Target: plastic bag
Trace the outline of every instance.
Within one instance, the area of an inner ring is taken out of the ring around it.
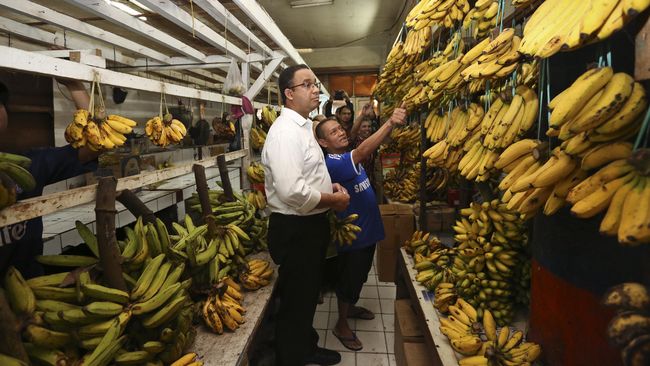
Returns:
[[[226,78],[224,82],[222,91],[224,94],[240,96],[245,92],[244,84],[243,83],[242,76],[237,63],[233,58],[230,64]]]

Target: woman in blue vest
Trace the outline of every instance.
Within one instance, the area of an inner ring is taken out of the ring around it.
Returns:
[[[351,214],[358,214],[359,218],[354,223],[363,229],[357,235],[357,239],[350,245],[338,246],[338,277],[336,285],[336,293],[338,301],[339,318],[332,332],[346,348],[356,351],[361,350],[363,346],[347,322],[347,318],[373,319],[374,315],[370,310],[356,306],[362,288],[366,280],[373,261],[376,243],[384,238],[384,230],[376,198],[362,163],[372,155],[385,138],[389,136],[394,126],[403,125],[406,120],[406,110],[401,108],[396,108],[391,117],[374,133],[353,150],[348,151],[349,140],[345,129],[335,118],[327,119],[318,124],[315,131],[319,143],[326,151],[325,161],[332,181],[340,184],[345,187],[350,195],[350,203],[346,211],[336,213],[342,219]]]

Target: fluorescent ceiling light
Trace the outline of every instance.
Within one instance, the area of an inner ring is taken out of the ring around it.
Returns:
[[[295,0],[290,2],[291,9],[292,8],[300,8],[318,6],[327,5],[331,5],[333,4],[333,0]]]
[[[143,14],[141,12],[136,10],[125,4],[116,1],[106,0],[106,2],[114,7],[119,9],[133,16],[139,16]]]

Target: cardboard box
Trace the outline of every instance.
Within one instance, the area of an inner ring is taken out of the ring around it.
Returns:
[[[428,208],[426,212],[426,219],[427,231],[432,232],[452,232],[452,226],[455,221],[456,210],[452,207],[444,206],[438,206],[436,207]]]
[[[440,364],[436,362],[435,363],[429,350],[427,346],[423,343],[403,343],[403,351],[405,355],[405,366],[432,366]]]
[[[410,299],[401,299],[399,300],[395,300],[395,308],[394,325],[395,323],[394,349],[397,365],[407,365],[406,356],[404,352],[404,345],[408,343],[423,343],[424,341],[423,334],[418,322],[415,312],[412,307]]]
[[[383,282],[394,282],[398,251],[402,244],[411,237],[415,226],[415,217],[412,211],[412,205],[396,204],[379,205],[379,206],[385,233],[385,239],[379,242],[377,257],[379,266],[378,271],[379,280]]]

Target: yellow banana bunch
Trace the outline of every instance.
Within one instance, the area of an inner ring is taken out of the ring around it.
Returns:
[[[470,9],[463,20],[463,29],[470,29],[474,24],[472,36],[476,39],[481,39],[487,36],[497,25],[498,20],[497,17],[499,10],[499,2],[492,0],[480,0],[475,3],[474,8]]]
[[[254,190],[248,193],[247,192],[246,198],[248,202],[252,205],[258,210],[263,210],[265,209],[267,204],[266,199],[264,195],[261,191],[257,190]]]
[[[254,291],[269,284],[274,273],[274,269],[271,263],[268,261],[260,259],[252,259],[247,262],[246,270],[240,273],[239,279],[244,289]]]
[[[265,181],[265,175],[264,170],[262,166],[259,162],[252,162],[247,169],[246,168],[248,178],[251,183],[264,183]]]
[[[340,219],[331,211],[329,215],[330,229],[330,236],[332,241],[339,246],[350,245],[357,239],[356,233],[360,232],[362,229],[353,223],[359,218],[358,214],[352,214],[345,218]]]
[[[406,26],[415,30],[428,29],[433,26],[448,28],[454,28],[454,24],[461,21],[470,9],[470,3],[466,0],[426,0],[420,2],[413,7],[406,17]]]
[[[434,307],[443,314],[447,314],[449,311],[449,307],[457,302],[458,298],[455,288],[454,283],[448,282],[440,282],[435,289]]]
[[[433,194],[442,190],[446,188],[450,178],[450,169],[436,169],[434,170],[428,170],[427,173],[428,178],[426,184],[426,192]]]
[[[587,44],[603,40],[624,27],[634,16],[647,8],[650,4],[646,1],[639,1],[617,0],[612,1],[594,0],[582,1],[546,0],[536,10],[525,25],[523,38],[520,47],[520,53],[541,58],[547,58],[560,51],[572,50]]]
[[[459,297],[455,304],[447,306],[450,314],[447,318],[440,318],[440,329],[441,333],[448,337],[453,349],[463,355],[468,356],[476,355],[481,350],[483,343],[479,335],[481,329],[481,325],[478,321],[478,314],[475,308],[460,298]]]
[[[8,153],[0,153],[0,209],[11,205],[16,202],[17,188],[24,192],[32,191],[36,186],[36,182],[34,178],[28,170],[31,163],[30,159],[22,156]]]
[[[87,110],[80,109],[74,113],[73,120],[65,129],[65,137],[67,142],[71,143],[73,147],[77,148],[83,146],[88,146],[92,151],[105,150],[109,150],[123,145],[126,140],[125,135],[131,133],[136,122],[127,118],[117,115],[110,114],[104,118],[99,114],[93,118]]]
[[[515,71],[519,65],[520,54],[518,52],[518,48],[521,41],[520,37],[516,35],[514,28],[506,28],[497,36],[492,41],[488,38],[479,43],[465,54],[461,60],[462,63],[468,66],[460,73],[465,81],[476,80],[485,80],[505,78]]]
[[[404,44],[404,53],[406,56],[417,55],[421,54],[431,45],[432,33],[430,28],[426,27],[426,28],[417,29],[413,29],[408,32]]]
[[[408,164],[406,163],[399,166],[394,170],[389,172],[385,175],[383,184],[384,186],[385,194],[392,199],[401,202],[413,202],[417,199],[419,192],[420,167],[420,163],[418,162],[414,164]]]
[[[535,0],[512,0],[512,2],[513,6],[517,8],[521,8],[533,5],[534,1]]]
[[[201,360],[200,359],[196,353],[192,352],[187,354],[186,354],[181,357],[173,362],[170,366],[201,366],[205,363]]]
[[[498,332],[495,326],[487,325],[484,316],[484,327],[486,330],[488,341],[484,343],[479,351],[476,355],[463,358],[459,360],[459,366],[492,365],[530,365],[541,355],[541,346],[532,342],[521,342],[524,336],[522,332],[518,330],[511,332],[509,327],[505,326]],[[488,331],[487,327],[491,328]]]
[[[202,308],[202,316],[205,324],[217,334],[223,334],[224,330],[235,331],[239,326],[245,322],[243,315],[245,314],[246,310],[242,305],[243,296],[240,291],[231,285],[223,282],[217,289],[215,293],[211,294],[203,303]]]
[[[258,126],[253,126],[250,131],[250,141],[252,148],[259,151],[263,148],[265,141],[266,137],[266,133],[263,129]]]
[[[151,142],[158,146],[165,147],[171,144],[177,144],[181,142],[187,133],[186,128],[182,122],[174,118],[170,113],[166,113],[163,117],[157,116],[153,117],[146,122],[145,129],[145,133],[149,138]]]
[[[383,69],[373,90],[373,95],[377,95],[377,97],[385,100],[390,99],[397,100],[401,100],[406,93],[414,84],[416,80],[413,72],[417,62],[419,55],[406,55],[404,52],[404,43],[400,41],[394,45],[388,55]],[[386,108],[381,108],[385,111],[389,110]]]
[[[272,107],[268,105],[265,105],[262,109],[262,116],[261,120],[266,127],[267,131],[273,123],[277,117],[277,110]]]
[[[442,247],[442,245],[438,237],[422,231],[416,230],[412,235],[410,239],[405,242],[403,246],[407,252],[414,255],[414,260],[416,264],[430,256],[432,252],[433,252]],[[432,268],[425,265],[416,266],[416,270],[428,269]]]
[[[572,205],[571,212],[576,216],[582,218],[592,217],[601,212],[606,212],[600,226],[600,234],[618,236],[619,244],[633,246],[650,242],[650,182],[648,165],[650,150],[646,149],[639,149],[629,157],[612,161],[569,191],[567,199]]]

